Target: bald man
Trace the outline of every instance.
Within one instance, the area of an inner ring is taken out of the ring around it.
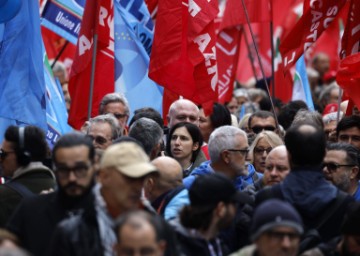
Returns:
[[[180,122],[187,122],[192,123],[198,126],[199,124],[199,108],[192,101],[185,99],[179,99],[172,103],[171,107],[170,105],[168,116],[167,115],[168,126],[170,129],[176,124]]]
[[[155,210],[167,220],[175,218],[182,207],[189,204],[188,191],[184,187],[182,183],[182,177],[183,173],[180,164],[174,159],[170,157],[165,156],[161,156],[153,160],[152,164],[157,168],[158,172],[156,175],[150,175],[145,181],[144,190],[146,198],[150,201]]]

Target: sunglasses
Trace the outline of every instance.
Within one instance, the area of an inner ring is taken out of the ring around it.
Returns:
[[[322,168],[326,167],[329,172],[334,172],[341,167],[352,167],[356,165],[352,164],[354,165],[347,164],[343,164],[329,163],[323,163],[322,166]]]
[[[102,145],[106,144],[108,141],[109,140],[101,136],[97,136],[87,135],[87,137],[91,139],[91,140],[96,142],[97,144]]]
[[[255,146],[254,151],[255,154],[259,154],[263,155],[265,151],[268,155],[272,149],[272,147],[266,148],[256,148]]]
[[[264,130],[271,131],[275,131],[276,127],[272,126],[255,126],[251,128],[252,131],[257,134],[263,131]]]
[[[2,149],[0,149],[0,159],[4,160],[10,153],[15,153],[15,151],[11,151],[7,152]]]

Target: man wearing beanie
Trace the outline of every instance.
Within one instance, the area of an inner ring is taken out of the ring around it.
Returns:
[[[293,256],[297,255],[300,242],[300,237],[303,232],[302,221],[300,216],[294,208],[289,204],[278,199],[270,199],[260,205],[255,211],[251,228],[251,237],[253,244],[246,247],[235,253],[229,256]]]

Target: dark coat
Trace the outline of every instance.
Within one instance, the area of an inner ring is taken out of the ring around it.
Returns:
[[[45,166],[35,167],[31,167],[31,163],[28,168],[22,170],[20,175],[16,175],[13,179],[9,181],[10,183],[16,181],[24,186],[34,194],[38,194],[44,190],[55,189],[56,184],[54,176],[50,169],[46,168]],[[18,205],[22,200],[23,196],[16,191],[9,187],[4,184],[0,185],[0,227],[5,227],[6,224],[10,217],[13,213]]]
[[[79,213],[82,208],[89,204],[92,200],[93,196],[90,189],[83,197],[74,199],[67,197],[60,191],[56,191],[53,193],[24,199],[14,213],[7,225],[7,229],[17,235],[23,247],[32,254],[38,256],[48,255],[49,249],[49,243],[44,241],[50,240],[58,223],[71,216]]]

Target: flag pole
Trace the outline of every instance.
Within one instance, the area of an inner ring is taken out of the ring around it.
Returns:
[[[244,11],[246,18],[247,23],[249,28],[253,43],[256,53],[260,68],[266,87],[269,97],[271,104],[272,109],[274,116],[277,128],[279,127],[279,125],[275,110],[272,98],[270,93],[269,86],[266,79],[264,70],[259,53],[256,42],[255,41],[255,37],[250,24],[250,21],[248,13],[244,0],[241,0],[243,5]]]
[[[258,82],[257,76],[256,74],[256,70],[254,64],[254,59],[252,55],[251,48],[250,50],[249,42],[247,37],[246,32],[243,26],[242,25],[243,37],[244,35],[245,44],[246,44],[249,56],[249,57],[251,64],[252,69],[256,82]]]
[[[96,32],[93,37],[93,49],[92,64],[91,69],[90,88],[89,96],[88,113],[88,119],[89,121],[91,117],[92,107],[92,102],[93,96],[94,82],[95,72],[96,60],[97,44],[97,40],[98,36]]]
[[[65,43],[55,58],[52,64],[51,65],[52,70],[53,68],[60,57],[66,48],[69,42],[67,39]]]
[[[275,97],[275,73],[274,68],[275,64],[274,55],[275,50],[274,49],[273,26],[273,10],[272,1],[270,1],[270,12],[271,16],[270,23],[270,31],[271,49],[271,59],[272,63],[271,68],[271,77],[272,93],[272,97]]]

